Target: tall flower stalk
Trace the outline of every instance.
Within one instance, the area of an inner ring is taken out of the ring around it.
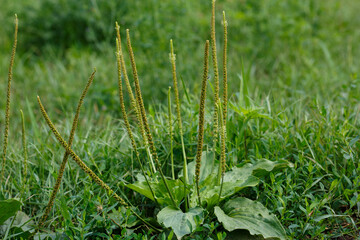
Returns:
[[[141,92],[138,75],[136,67],[135,59],[134,54],[132,48],[130,36],[129,29],[126,30],[127,38],[127,45],[131,63],[133,72],[133,76],[135,84],[135,93],[136,97],[139,107],[142,119],[146,133],[148,142],[149,144],[152,155],[158,170],[163,181],[166,189],[172,202],[173,206],[173,207],[178,208],[178,207],[174,199],[171,191],[168,185],[165,177],[162,171],[161,165],[159,161],[154,142],[151,134],[149,125],[147,119],[144,105]]]
[[[130,124],[127,115],[124,100],[122,83],[121,72],[121,66],[120,47],[121,43],[119,38],[116,38],[116,42],[117,50],[116,55],[117,59],[118,79],[118,86],[120,105],[121,110],[123,117],[124,122],[130,139],[131,140],[131,144],[135,153],[136,157],[143,175],[150,190],[155,202],[157,202],[155,195],[148,179],[148,177],[144,169],[142,162],[141,163],[139,152],[138,153],[136,142],[132,133]],[[116,29],[117,31],[117,36],[119,37],[120,35],[119,28],[118,25]]]
[[[18,24],[18,19],[16,13],[15,16],[15,26],[14,41],[12,49],[12,53],[11,55],[8,73],[8,77],[6,99],[5,121],[5,125],[4,136],[3,144],[2,163],[0,185],[2,185],[3,177],[4,179],[5,167],[7,150],[10,120],[10,111],[11,91],[11,85],[13,74],[12,68],[13,70],[13,68],[16,51],[17,44]]]
[[[124,79],[127,91],[129,95],[130,99],[131,105],[135,112],[137,120],[139,124],[141,135],[142,135],[147,154],[148,157],[150,161],[150,171],[156,172],[156,168],[153,161],[152,157],[147,140],[145,131],[138,103],[137,102],[132,91],[131,85],[128,76],[125,63],[124,57],[122,51],[121,40],[120,31],[120,27],[116,21],[116,26],[118,42],[119,46],[118,50],[120,54],[120,57],[121,69]]]
[[[225,12],[224,10],[223,12],[223,17],[224,37],[223,42],[224,40],[223,53],[223,121],[225,126],[226,126],[227,116],[227,111],[228,93],[227,71],[227,33],[228,35],[227,28],[228,24],[226,19]]]
[[[178,87],[176,69],[176,56],[174,52],[173,42],[171,38],[170,43],[170,58],[172,69],[173,84],[174,90],[176,109],[177,118],[180,136],[182,148],[183,158],[183,165],[184,185],[184,190],[185,196],[186,194],[186,186],[188,183],[188,175],[187,164],[187,160],[184,142],[183,133],[181,114],[181,109],[180,104]],[[187,197],[186,195],[185,198],[185,209],[187,212],[188,206],[188,202]]]
[[[197,149],[196,160],[195,177],[198,200],[199,207],[201,204],[200,194],[199,183],[200,175],[201,159],[203,146],[204,134],[204,128],[205,120],[204,118],[205,110],[206,88],[207,84],[208,72],[209,62],[208,64],[209,52],[209,41],[207,40],[205,45],[204,64],[204,68],[202,82],[200,101],[199,120]]]
[[[215,4],[216,0],[212,0],[212,7],[211,28],[211,41],[212,55],[212,59],[214,71],[214,105],[213,126],[213,131],[214,137],[213,135],[214,149],[214,153],[216,153],[216,148],[218,140],[218,108],[217,106],[219,98],[219,75],[218,68],[217,55],[216,40],[215,19]]]
[[[226,134],[227,112],[227,90],[228,86],[227,79],[227,22],[225,17],[225,13],[223,10],[224,37],[223,56],[223,104],[222,108],[219,99],[220,124],[221,125],[220,132],[221,149],[219,169],[218,184],[220,184],[219,200],[220,202],[222,191],[223,185],[223,181],[226,165]]]
[[[131,212],[137,217],[145,224],[153,229],[157,231],[159,231],[158,229],[144,219],[132,209],[128,203],[127,204],[123,198],[122,198],[112,189],[97,176],[79,157],[70,147],[68,144],[62,137],[48,116],[46,111],[39,97],[37,97],[38,103],[40,107],[41,112],[44,118],[50,129],[51,130],[58,141],[62,146],[85,173],[87,173],[93,181],[95,181],[98,185],[104,189],[109,196],[114,198],[116,200],[122,205],[126,208],[130,209]]]
[[[55,198],[58,191],[60,187],[63,175],[67,162],[70,152],[66,151],[64,154],[62,162],[59,170],[57,179],[53,189],[48,203],[46,207],[45,211],[38,224],[37,232],[42,227],[46,220],[49,214],[54,203]],[[68,143],[69,148],[71,147],[73,142],[76,129],[77,129],[80,111],[81,107],[83,103],[87,93],[92,83],[95,76],[96,70],[95,68],[94,70],[90,76],[84,89],[78,103],[75,115],[73,121]]]

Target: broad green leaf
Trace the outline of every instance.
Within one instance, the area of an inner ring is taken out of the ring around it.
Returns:
[[[196,228],[197,224],[201,224],[203,221],[203,209],[198,207],[192,208],[187,212],[185,213],[178,209],[170,207],[165,207],[159,212],[157,216],[158,222],[164,225],[164,226],[173,230],[178,239],[180,239],[184,236],[193,232]]]
[[[272,161],[264,159],[258,160],[255,164],[248,163],[240,167],[234,167],[229,171],[225,173],[223,181],[223,187],[220,200],[219,197],[220,187],[217,183],[217,175],[218,163],[214,163],[213,156],[204,159],[204,164],[208,164],[204,168],[206,174],[200,176],[206,176],[206,179],[201,181],[199,185],[200,189],[200,195],[202,202],[202,206],[206,206],[208,210],[209,210],[220,201],[235,194],[236,193],[246,187],[251,187],[256,186],[259,182],[258,177],[264,176],[267,173],[287,166],[291,166],[286,160],[276,161]],[[190,206],[193,207],[197,206],[197,195],[195,186],[193,186],[193,193],[190,197]],[[212,159],[210,161],[206,159]]]
[[[281,169],[289,167],[293,167],[293,164],[285,160],[272,161],[265,159],[260,159],[254,164],[253,165],[253,175],[258,176],[256,177],[261,177],[265,175],[269,172],[273,171],[277,171]]]
[[[164,205],[172,205],[172,202],[170,198],[166,188],[162,180],[161,180],[157,182],[150,182],[151,187],[159,204]],[[181,205],[180,204],[185,195],[184,194],[184,186],[183,182],[179,179],[173,180],[167,179],[167,183],[177,205]],[[145,182],[134,182],[136,183],[126,185],[126,188],[127,187],[137,192],[154,201],[154,199],[150,189],[147,183]],[[188,194],[188,189],[187,192]]]
[[[275,215],[269,213],[267,209],[260,203],[251,200],[246,198],[235,198],[237,199],[230,200],[221,208],[217,206],[214,209],[215,214],[226,230],[233,231],[239,229],[245,229],[249,231],[251,235],[260,235],[266,239],[273,238],[282,240],[287,239],[285,231],[280,222]]]
[[[232,182],[224,182],[220,200],[221,201],[233,195],[237,192],[241,190],[246,187],[252,187],[258,185],[259,181],[259,179],[253,176],[249,176],[249,177],[243,180],[239,180],[234,183]],[[209,189],[206,190],[201,196],[203,202],[204,200],[207,204],[207,209],[211,209],[213,207],[219,202],[219,198],[220,186],[214,186],[213,188]]]
[[[203,151],[202,154],[201,161],[200,174],[199,181],[200,183],[204,181],[208,176],[216,172],[218,168],[218,164],[214,162],[214,154],[213,152],[209,152]],[[197,162],[193,161],[187,165],[188,171],[188,179],[190,183],[193,183],[195,178],[195,169],[196,163]],[[181,171],[179,175],[179,176],[183,176],[183,172]]]
[[[237,192],[241,190],[246,187],[256,186],[259,182],[258,178],[252,175],[252,169],[248,168],[238,168],[234,167],[231,171],[225,173],[224,178],[223,187],[220,200],[219,198],[220,186],[216,184],[217,174],[209,175],[207,179],[200,184],[200,195],[202,203],[202,206],[206,206],[209,210],[220,201],[224,200],[224,199],[233,195]],[[193,207],[197,205],[197,196],[195,186],[194,187],[193,193],[190,197],[190,206]]]
[[[7,199],[9,200],[4,200],[0,201],[0,225],[4,223],[7,219],[15,215],[18,210],[20,210],[21,204],[22,203],[15,199]]]
[[[0,234],[4,234],[9,227],[11,226],[11,231],[13,235],[16,235],[16,239],[20,239],[21,238],[26,239],[30,236],[32,231],[34,231],[34,222],[30,219],[28,215],[21,211],[18,211],[14,220],[10,218],[3,223],[0,227]]]

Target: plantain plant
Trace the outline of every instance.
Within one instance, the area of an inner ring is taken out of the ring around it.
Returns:
[[[147,220],[134,211],[130,202],[119,195],[105,183],[89,168],[81,160],[71,148],[72,141],[66,142],[51,122],[39,98],[38,99],[42,114],[50,128],[66,151],[64,159],[69,156],[98,184],[103,188],[123,206],[131,211],[146,225],[156,231],[160,231],[159,226],[172,229],[178,239],[194,232],[198,226],[202,224],[206,218],[219,222],[227,231],[242,230],[247,230],[253,238],[258,237],[265,239],[286,239],[285,231],[279,220],[260,203],[237,195],[238,192],[246,188],[258,185],[263,177],[270,172],[289,166],[286,161],[273,161],[262,159],[252,163],[239,162],[231,168],[227,167],[226,140],[227,107],[228,103],[227,86],[227,22],[223,11],[224,34],[223,59],[223,92],[222,99],[219,98],[219,78],[215,37],[215,0],[212,0],[211,41],[205,41],[204,62],[199,109],[199,115],[197,148],[195,160],[188,163],[182,128],[180,101],[177,80],[174,48],[172,39],[170,43],[170,60],[172,73],[177,122],[181,140],[183,165],[182,169],[175,169],[172,159],[171,164],[171,177],[165,176],[163,166],[159,158],[146,113],[141,91],[141,87],[130,37],[130,31],[126,29],[126,36],[127,48],[130,59],[135,89],[135,97],[128,78],[121,43],[120,28],[116,22],[116,52],[120,106],[126,128],[131,141],[131,145],[142,174],[139,181],[123,185],[143,195],[156,203],[155,209],[157,224]],[[213,104],[214,110],[212,129],[212,151],[203,150],[205,131],[205,104],[207,96],[206,90],[209,79],[209,67],[210,45],[214,72],[215,95]],[[122,82],[124,80],[130,98],[131,106],[135,112],[142,138],[139,145],[143,144],[145,148],[139,148],[132,132],[132,127],[128,119],[124,101]],[[172,128],[171,97],[169,88],[169,95],[168,104],[171,147],[172,152],[172,135],[175,128]],[[147,156],[146,161],[140,157],[140,149],[145,149]],[[217,143],[220,143],[220,152],[217,152]]]
[[[172,229],[179,239],[195,230],[197,225],[201,224],[204,220],[205,216],[209,216],[222,223],[224,228],[229,231],[240,229],[247,229],[252,236],[259,235],[264,238],[286,239],[284,228],[274,215],[269,214],[266,208],[258,202],[240,197],[229,199],[244,188],[258,185],[261,178],[269,172],[288,166],[286,161],[275,162],[263,159],[254,163],[240,164],[230,169],[226,169],[226,133],[227,99],[227,24],[224,11],[223,13],[224,31],[223,69],[223,93],[222,102],[219,98],[219,93],[216,86],[214,106],[216,121],[213,122],[214,137],[213,145],[214,150],[218,141],[218,130],[220,138],[220,155],[218,159],[215,151],[203,151],[204,137],[206,88],[209,69],[209,40],[205,43],[204,66],[200,101],[197,152],[194,161],[187,164],[184,148],[184,169],[178,173],[178,178],[174,180],[173,173],[171,179],[160,181],[155,177],[146,182],[142,180],[125,186],[135,191],[158,203],[162,209],[157,215],[157,221],[164,226]],[[173,48],[173,41],[170,40],[170,59],[172,66],[174,89],[180,135],[182,137],[182,131],[177,82],[176,77],[175,56]],[[215,87],[218,83],[218,73],[217,66],[214,22],[215,16],[215,1],[212,1],[213,12],[211,23],[212,39],[211,43],[215,78]],[[130,54],[133,70],[136,69],[132,51],[130,49]],[[138,76],[134,73],[135,82],[138,86]],[[185,190],[181,190],[181,184],[185,184]],[[132,48],[128,40],[128,49]],[[182,148],[184,146],[183,139],[181,139]],[[171,107],[168,113],[171,117]],[[166,187],[167,182],[171,188]]]

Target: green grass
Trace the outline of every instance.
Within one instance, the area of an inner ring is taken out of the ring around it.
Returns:
[[[252,1],[218,0],[217,10],[226,10],[229,26],[229,92],[233,106],[229,108],[229,119],[227,125],[228,164],[251,162],[263,158],[273,160],[286,159],[295,166],[271,175],[257,187],[247,189],[241,195],[261,202],[279,218],[291,239],[355,239],[359,236],[360,218],[359,112],[360,86],[358,75],[360,52],[357,42],[360,37],[359,18],[360,3],[351,0],[307,1]],[[167,125],[166,93],[172,80],[169,58],[169,39],[173,38],[177,57],[178,74],[184,79],[189,96],[189,101],[179,81],[185,146],[189,161],[194,160],[196,149],[198,107],[202,67],[203,41],[210,37],[210,1],[155,1],[127,1],[123,10],[114,11],[113,19],[98,19],[99,25],[110,29],[100,42],[76,42],[65,49],[59,49],[50,42],[40,50],[26,48],[30,42],[25,19],[31,23],[46,16],[43,10],[34,10],[33,15],[24,13],[25,0],[5,1],[0,14],[0,19],[6,27],[0,37],[0,92],[4,94],[11,47],[13,13],[17,12],[19,19],[19,50],[15,60],[9,152],[6,171],[9,177],[0,194],[0,199],[20,196],[22,189],[22,160],[20,107],[25,113],[29,156],[27,186],[22,210],[36,222],[43,213],[56,178],[64,151],[43,122],[35,97],[39,95],[63,137],[67,138],[79,94],[94,66],[98,70],[80,116],[80,124],[75,136],[73,149],[87,165],[115,190],[131,200],[140,204],[136,206],[140,214],[147,215],[154,204],[124,187],[123,183],[133,182],[140,171],[120,116],[120,109],[117,96],[114,21],[118,20],[123,30],[130,28],[148,115],[159,157],[167,176],[171,176],[170,167],[170,146]],[[153,237],[146,229],[121,229],[109,219],[110,212],[120,207],[110,198],[70,159],[63,178],[63,183],[45,227],[54,231],[64,233],[71,239],[96,238],[111,239],[110,235],[123,233],[125,239],[142,239],[141,235]],[[174,160],[176,173],[182,168],[182,149],[178,128],[174,127]],[[211,146],[211,111],[206,113],[205,142]],[[259,109],[254,112],[253,119],[246,121],[249,114],[234,111],[241,107],[247,109]],[[217,36],[221,47],[221,14],[218,14]],[[215,232],[208,235],[216,240],[216,234],[224,231],[221,226],[210,227]],[[208,231],[200,229],[192,238],[204,239]],[[5,98],[0,98],[0,116],[5,112]],[[241,85],[240,79],[242,61],[244,65],[245,78]],[[141,135],[135,126],[134,134],[140,142]],[[242,86],[246,86],[249,93],[244,99]],[[2,135],[4,120],[1,116],[0,131]],[[135,115],[130,113],[130,119],[135,124]],[[207,101],[208,110],[212,101]],[[59,21],[54,17],[50,22]],[[208,90],[212,96],[211,86]]]

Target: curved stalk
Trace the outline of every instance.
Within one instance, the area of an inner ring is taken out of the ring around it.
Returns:
[[[128,203],[126,203],[124,199],[117,195],[115,191],[112,189],[97,176],[76,154],[69,146],[66,142],[62,137],[51,121],[46,112],[44,107],[41,102],[39,95],[37,98],[40,108],[42,114],[51,131],[52,131],[58,141],[62,146],[79,166],[82,170],[88,174],[91,178],[93,180],[101,187],[105,190],[110,197],[112,197],[116,200],[122,205],[130,209],[130,211],[137,217],[145,224],[153,229],[157,231],[161,231],[155,227],[144,219],[139,215],[131,208],[130,208]]]
[[[46,207],[45,211],[38,224],[37,231],[42,228],[42,227],[46,220],[49,214],[54,203],[55,198],[58,191],[60,187],[63,175],[67,162],[69,156],[69,152],[65,151],[62,162],[59,170],[57,179],[53,189],[48,203]],[[68,144],[70,148],[72,145],[76,129],[77,129],[80,111],[81,107],[83,103],[87,93],[92,83],[95,76],[96,70],[95,68],[94,70],[90,76],[86,85],[79,100],[73,122],[70,134]]]

